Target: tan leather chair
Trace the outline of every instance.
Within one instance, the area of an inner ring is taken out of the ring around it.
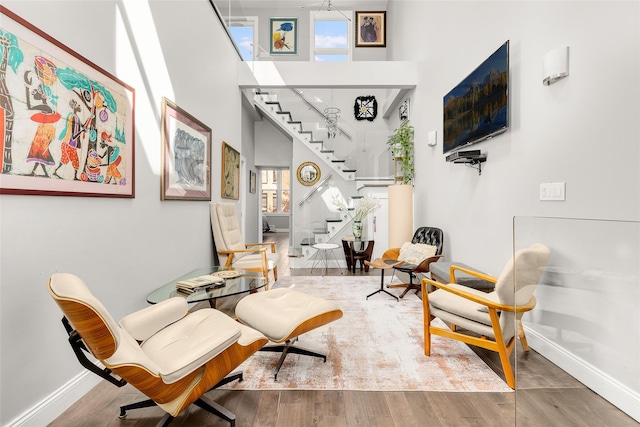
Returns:
[[[266,283],[269,283],[269,271],[273,271],[274,281],[277,281],[277,264],[279,257],[275,250],[275,242],[255,243],[245,243],[242,234],[236,210],[236,204],[230,203],[210,203],[210,217],[215,246],[221,263],[227,267],[263,272]]]
[[[130,384],[150,399],[121,407],[121,417],[126,416],[126,410],[157,405],[165,411],[165,415],[158,425],[166,425],[192,403],[235,424],[235,415],[202,396],[224,380],[229,373],[268,342],[263,334],[236,321],[215,309],[205,308],[189,314],[186,300],[179,297],[172,298],[129,315],[117,323],[81,279],[72,274],[56,273],[48,281],[49,292],[61,309],[73,330],[69,330],[70,342],[78,338],[98,361],[106,367],[101,376],[106,378],[112,371],[124,381],[109,380],[117,385]],[[96,373],[95,368],[84,366]]]
[[[507,384],[515,390],[515,380],[509,358],[515,346],[516,336],[520,335],[524,349],[528,350],[521,323],[521,319],[524,313],[533,309],[537,303],[533,294],[547,264],[550,254],[549,248],[543,244],[537,243],[528,248],[517,251],[507,264],[498,278],[455,266],[451,267],[451,278],[455,269],[495,283],[495,290],[490,293],[453,283],[445,284],[426,278],[422,280],[422,298],[424,314],[424,336],[425,355],[429,356],[431,352],[431,334],[437,335],[461,341],[465,343],[498,352]],[[449,330],[430,325],[433,318],[439,318],[451,325]],[[428,285],[434,286],[437,290],[428,293]]]

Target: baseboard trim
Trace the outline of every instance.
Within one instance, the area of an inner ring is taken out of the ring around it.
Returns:
[[[528,343],[533,349],[571,375],[625,413],[640,423],[640,394],[634,391],[594,366],[577,357],[540,334],[524,325]]]
[[[101,381],[101,379],[85,370],[73,378],[61,387],[16,418],[9,423],[6,427],[19,427],[42,426],[47,425],[53,421],[78,400],[87,393]]]

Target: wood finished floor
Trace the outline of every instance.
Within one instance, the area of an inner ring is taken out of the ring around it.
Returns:
[[[245,391],[215,390],[207,393],[206,397],[217,402],[237,415],[236,426],[271,426],[275,427],[320,426],[338,427],[365,426],[396,427],[425,426],[595,426],[639,426],[637,422],[532,350],[528,353],[518,351],[518,389],[516,393],[480,392],[404,392],[287,390],[279,391]],[[129,385],[119,388],[103,381],[48,426],[54,427],[85,426],[94,427],[131,426],[141,427],[155,426],[164,412],[158,408],[131,410],[125,419],[118,419],[119,406],[143,399],[143,395]],[[170,426],[228,426],[229,423],[193,405],[172,422]],[[278,266],[278,276],[299,275],[311,275],[310,269],[291,269],[289,265],[287,233],[267,233],[263,240],[276,242],[281,261]],[[494,353],[471,347],[497,374],[502,376],[499,358]],[[329,269],[328,275],[353,275],[345,270]],[[378,275],[377,271],[363,272],[357,270],[355,275]],[[317,268],[313,273],[319,275]]]

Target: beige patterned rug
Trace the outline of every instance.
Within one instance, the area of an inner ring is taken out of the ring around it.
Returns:
[[[327,354],[327,363],[319,358],[289,354],[278,375],[278,382],[274,381],[274,369],[280,353],[258,352],[239,367],[244,373],[244,381],[233,383],[224,387],[234,389],[288,389],[406,391],[411,390],[434,391],[512,391],[466,344],[436,336],[432,337],[432,355],[428,358],[423,352],[422,302],[412,292],[398,302],[381,292],[365,300],[367,295],[379,288],[379,279],[375,277],[342,277],[338,276],[316,277],[290,276],[281,278],[275,287],[294,287],[301,291],[335,301],[345,313],[341,319],[303,335],[295,345]],[[403,289],[388,289],[398,296]]]

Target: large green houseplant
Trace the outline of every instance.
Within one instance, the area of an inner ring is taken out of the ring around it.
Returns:
[[[399,128],[394,129],[394,133],[387,142],[388,148],[392,155],[394,162],[399,164],[402,175],[402,184],[411,184],[415,173],[414,168],[414,127],[409,124],[408,120],[404,120]]]

